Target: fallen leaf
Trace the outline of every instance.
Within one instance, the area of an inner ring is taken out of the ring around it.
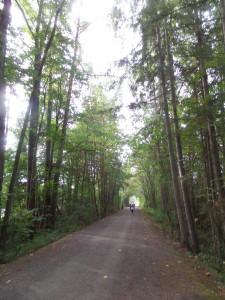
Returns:
[[[147,278],[144,278],[144,280],[147,280]]]
[[[12,281],[10,280],[6,281],[6,283],[8,284]]]
[[[107,279],[109,277],[107,276],[103,276],[104,279]]]
[[[171,265],[166,264],[166,267],[169,267]]]

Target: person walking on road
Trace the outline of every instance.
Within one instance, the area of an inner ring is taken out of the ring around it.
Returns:
[[[133,203],[130,207],[132,213],[133,213],[135,208],[135,204]]]

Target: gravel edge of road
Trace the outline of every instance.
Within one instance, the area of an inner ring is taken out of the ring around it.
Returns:
[[[0,277],[7,275],[14,271],[18,268],[18,266],[30,256],[33,256],[35,252],[36,253],[41,252],[48,248],[58,244],[72,235],[76,234],[75,233],[80,231],[88,227],[92,226],[97,223],[102,221],[103,220],[107,217],[112,215],[118,212],[119,211],[117,211],[101,219],[97,220],[92,223],[88,224],[88,225],[77,228],[76,230],[61,237],[57,239],[52,242],[47,244],[44,246],[42,246],[34,251],[31,252],[23,255],[6,263],[2,264],[0,264]]]

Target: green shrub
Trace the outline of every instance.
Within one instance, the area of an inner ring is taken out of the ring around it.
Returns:
[[[65,213],[58,216],[55,226],[55,229],[48,229],[44,231],[35,229],[35,225],[40,223],[42,219],[34,215],[34,211],[27,211],[25,210],[21,213],[13,216],[13,217],[10,221],[8,232],[9,238],[5,245],[5,248],[0,251],[0,263],[5,263],[28,253],[30,253],[46,245],[51,243],[60,238],[96,220],[96,217],[94,213],[93,206],[85,207],[80,205],[76,205],[69,215]]]

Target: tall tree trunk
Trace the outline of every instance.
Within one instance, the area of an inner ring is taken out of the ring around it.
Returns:
[[[164,107],[164,111],[166,126],[167,138],[169,154],[171,170],[171,172],[173,183],[174,195],[177,213],[180,231],[180,237],[182,246],[188,247],[187,231],[186,224],[183,212],[182,203],[181,204],[180,194],[179,190],[180,190],[178,178],[177,173],[176,159],[175,158],[173,146],[171,129],[168,105],[165,74],[164,71],[164,61],[162,48],[161,43],[161,35],[160,28],[157,24],[156,28],[157,42],[159,61],[159,68],[163,100]]]
[[[74,187],[75,185],[74,189],[73,198],[75,203],[78,202],[78,195],[79,189],[80,177],[79,162],[79,158],[77,158],[75,163],[74,170],[75,168],[74,175]]]
[[[223,239],[221,235],[221,219],[220,212],[218,215],[218,209],[215,204],[217,203],[217,196],[215,192],[216,188],[215,188],[212,159],[210,147],[208,130],[207,129],[203,132],[201,132],[202,147],[203,149],[202,153],[203,155],[203,162],[205,173],[205,184],[208,203],[210,220],[211,226],[211,232],[213,244],[214,252],[216,256],[221,257],[223,252],[222,239]]]
[[[51,183],[52,177],[53,164],[52,157],[52,144],[51,129],[52,109],[52,74],[50,74],[49,77],[49,96],[47,106],[47,137],[46,141],[45,160],[45,184],[44,205],[44,210],[43,214],[47,217],[47,221],[48,223],[49,218],[48,217],[50,215],[51,209],[50,211],[51,203],[52,187]],[[48,229],[51,225],[47,223],[46,226]]]
[[[7,35],[7,30],[10,22],[10,18],[11,0],[5,0],[1,2],[3,3],[3,8],[0,12],[0,220],[1,218],[1,211],[2,205],[1,200],[2,196],[2,192],[4,173],[5,156],[6,134],[6,109],[5,105],[6,97],[6,93],[5,70],[5,59],[6,55]]]
[[[97,199],[96,192],[96,184],[97,180],[96,175],[96,168],[97,170],[96,164],[96,160],[95,158],[96,152],[92,152],[91,157],[90,175],[90,179],[92,188],[92,197],[95,209],[95,213],[97,218],[99,215]],[[95,143],[94,144],[95,146]]]
[[[20,136],[19,142],[18,144],[14,162],[11,178],[8,190],[8,195],[6,204],[6,208],[5,215],[3,220],[3,224],[1,229],[0,238],[0,247],[4,247],[5,242],[7,239],[7,233],[9,224],[9,220],[11,212],[11,209],[14,197],[14,191],[18,172],[20,157],[22,151],[22,147],[25,136],[26,130],[28,125],[30,110],[30,105],[28,105],[27,111],[24,119],[23,126]]]
[[[12,204],[14,196],[14,189],[15,187],[19,164],[21,151],[22,151],[22,147],[25,136],[25,135],[29,120],[30,112],[32,105],[32,99],[33,93],[30,98],[23,125],[17,149],[14,163],[10,182],[8,192],[8,196],[6,205],[6,209],[5,216],[3,220],[3,224],[1,229],[0,238],[0,246],[3,247],[7,238],[7,231],[9,223],[9,219],[10,217]],[[57,19],[60,12],[63,6],[65,1],[63,0],[61,3],[61,5],[57,11],[55,18],[54,27],[52,31],[44,52],[43,58],[41,62],[40,68],[38,74],[41,75],[43,68],[47,55],[49,49],[53,40],[55,34]],[[18,2],[19,1],[16,1],[23,14],[25,14],[24,13]]]
[[[62,129],[62,134],[60,146],[58,153],[58,158],[55,167],[57,171],[54,175],[53,181],[54,185],[53,193],[51,203],[51,226],[54,227],[55,221],[56,206],[57,202],[59,184],[59,180],[60,178],[63,155],[63,151],[66,137],[67,125],[69,116],[70,102],[71,100],[73,83],[75,75],[75,65],[77,57],[78,45],[78,40],[80,32],[81,27],[80,26],[80,20],[79,18],[78,22],[76,34],[75,39],[75,45],[73,58],[73,62],[71,68],[69,77],[68,86],[67,99],[64,114]]]
[[[62,0],[60,4],[58,4],[55,14],[52,29],[50,30],[48,39],[45,45],[43,46],[41,41],[40,28],[42,21],[44,0],[38,2],[39,7],[35,33],[33,32],[23,9],[23,8],[18,0],[16,2],[22,13],[32,36],[34,38],[36,54],[34,58],[33,87],[30,99],[31,110],[30,119],[29,133],[28,156],[28,172],[27,195],[27,208],[31,209],[35,208],[36,180],[36,156],[38,137],[37,128],[38,130],[39,110],[39,99],[43,68],[45,64],[49,50],[52,44],[55,34],[57,26],[58,19],[66,0]]]
[[[199,252],[199,245],[197,233],[196,231],[194,219],[191,207],[190,199],[189,194],[188,187],[186,179],[186,172],[184,166],[182,148],[180,136],[180,132],[178,120],[177,107],[177,103],[175,89],[175,80],[173,62],[173,58],[171,52],[169,36],[169,32],[166,29],[167,49],[169,66],[171,97],[173,109],[174,121],[174,128],[176,145],[178,164],[179,175],[185,211],[189,232],[194,251]]]
[[[219,204],[221,211],[222,226],[223,226],[225,232],[225,189],[224,185],[222,171],[219,156],[218,146],[217,142],[216,133],[214,122],[213,111],[212,112],[213,106],[213,101],[210,95],[209,90],[208,77],[206,72],[205,61],[203,57],[199,57],[200,72],[203,74],[201,79],[202,83],[203,97],[205,101],[207,110],[207,121],[208,125],[207,125],[209,136],[210,147],[212,158],[213,168],[215,179],[216,188],[217,188]],[[197,32],[196,32],[199,49],[203,54],[204,46],[204,42],[202,29],[201,24],[201,12],[196,11]]]
[[[100,155],[99,160],[99,173],[100,171],[99,178],[99,193],[100,211],[100,216],[103,217],[106,215],[107,205],[107,185],[108,177],[105,170],[105,153],[102,152]]]
[[[30,119],[29,132],[28,153],[28,170],[27,191],[27,209],[30,210],[34,209],[36,207],[35,203],[36,183],[36,160],[37,144],[38,136],[37,132],[39,115],[39,105],[40,83],[40,79],[34,83],[33,90],[31,97],[31,112]],[[37,67],[36,72],[38,69]]]
[[[221,14],[221,18],[223,33],[223,38],[224,50],[225,52],[225,0],[220,0],[220,6]]]

